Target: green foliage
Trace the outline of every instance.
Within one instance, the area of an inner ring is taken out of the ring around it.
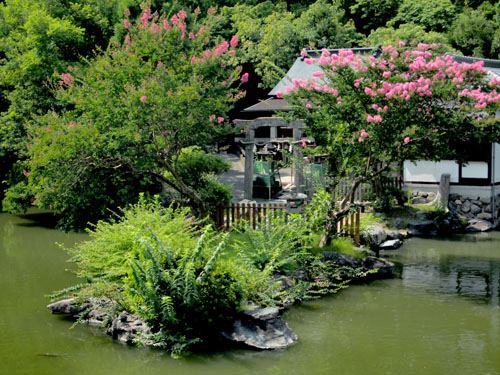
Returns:
[[[353,19],[357,29],[365,34],[369,34],[373,30],[386,25],[387,21],[393,18],[396,14],[399,5],[401,1],[399,0],[354,0],[348,10],[349,16]],[[351,3],[348,0],[347,3]]]
[[[269,225],[261,229],[254,229],[249,225],[244,225],[240,232],[239,238],[233,246],[239,254],[249,266],[269,276],[277,272],[285,272],[296,267],[301,258],[305,256],[305,252],[310,245],[311,238],[303,218],[299,216],[287,220],[286,215],[270,218]]]
[[[62,292],[73,296],[76,292],[82,299],[89,296],[104,296],[115,301],[123,308],[144,318],[152,328],[153,334],[152,338],[158,341],[158,345],[173,351],[186,350],[190,345],[210,336],[214,331],[222,328],[232,320],[246,294],[244,288],[246,284],[236,266],[220,256],[225,248],[225,235],[219,235],[208,226],[199,229],[189,216],[187,209],[162,208],[157,200],[148,201],[143,198],[139,203],[122,210],[122,215],[109,222],[100,221],[89,233],[92,240],[83,242],[68,250],[78,267],[77,276],[86,282]]]
[[[121,46],[113,43],[105,53],[90,61],[88,67],[75,69],[64,75],[57,94],[66,109],[62,114],[52,113],[37,118],[39,125],[31,129],[33,138],[30,151],[28,187],[34,195],[36,205],[52,209],[62,214],[66,228],[79,228],[106,216],[107,208],[113,209],[135,201],[140,191],[174,195],[179,203],[189,205],[202,217],[207,214],[216,199],[229,200],[229,191],[218,185],[214,179],[198,173],[200,168],[207,167],[207,172],[218,170],[223,165],[199,151],[181,156],[183,148],[195,145],[211,146],[227,129],[223,121],[229,108],[243,93],[239,92],[241,68],[233,65],[233,57],[229,51],[220,53],[224,46],[211,40],[208,25],[184,18],[168,32],[163,26],[166,16],[150,15],[146,10],[147,28],[140,22],[128,29],[129,35]],[[202,185],[191,177],[191,171],[206,183]]]
[[[498,22],[487,19],[486,15],[480,11],[466,8],[458,17],[450,33],[450,37],[455,47],[460,49],[464,54],[477,57],[498,57],[497,55],[500,50],[496,38],[498,27]],[[496,53],[492,50],[495,49]]]
[[[408,44],[416,45],[420,42],[429,44],[434,43],[440,43],[440,46],[437,51],[443,54],[447,52],[456,53],[460,53],[452,47],[451,43],[445,34],[432,31],[425,31],[424,26],[408,23],[399,25],[396,29],[392,27],[382,27],[372,31],[369,35],[366,40],[370,46],[377,47],[383,45],[396,45],[400,41],[404,41]]]
[[[326,223],[329,207],[330,207],[329,202],[331,198],[331,194],[325,189],[318,189],[314,194],[311,201],[307,204],[306,209],[306,215],[308,224],[313,232],[321,232],[324,228]]]
[[[252,64],[256,72],[261,78],[263,87],[271,87],[282,78],[283,74],[293,62],[302,48],[323,47],[335,48],[339,46],[354,46],[360,38],[351,22],[346,22],[343,18],[343,12],[336,2],[332,4],[323,0],[319,0],[312,4],[298,16],[287,10],[285,3],[274,4],[270,1],[266,1],[254,6],[240,4],[230,8],[226,7],[221,11],[225,18],[227,24],[231,25],[231,30],[238,35],[242,43],[242,54],[238,56],[240,62]]]
[[[425,28],[426,31],[443,32],[447,31],[453,23],[457,12],[455,7],[450,0],[421,0],[417,1],[409,0],[403,0],[398,9],[397,15],[387,23],[390,26],[397,26],[402,24],[411,23],[419,25]]]
[[[232,198],[231,187],[223,185],[219,182],[216,175],[228,171],[230,167],[229,163],[225,162],[223,158],[213,154],[207,153],[198,146],[192,146],[187,148],[182,149],[177,160],[175,162],[175,166],[179,176],[186,184],[194,190],[197,190],[201,198],[210,211],[215,210],[216,204],[230,202]],[[175,196],[171,192],[170,197],[175,200]]]
[[[0,4],[0,157],[0,182],[6,180],[8,184],[14,185],[23,180],[22,168],[13,168],[15,162],[26,159],[26,144],[28,143],[26,125],[32,123],[33,115],[41,115],[50,110],[60,110],[60,103],[55,99],[50,83],[56,74],[66,70],[69,64],[77,63],[83,57],[92,55],[97,48],[106,46],[112,34],[112,23],[115,1],[80,0],[69,3],[65,1],[8,0]]]

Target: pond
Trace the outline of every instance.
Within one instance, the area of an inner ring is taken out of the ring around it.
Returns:
[[[411,239],[399,250],[382,255],[401,264],[401,277],[352,286],[338,294],[290,308],[284,317],[299,337],[299,342],[288,350],[263,352],[242,349],[202,355],[176,360],[163,351],[120,345],[96,328],[81,325],[71,330],[72,322],[63,317],[51,315],[45,307],[48,302],[44,295],[75,283],[77,278],[67,269],[73,266],[67,262],[68,256],[55,242],[69,246],[88,237],[84,234],[67,234],[38,225],[39,214],[20,216],[0,214],[0,374],[12,375],[25,374],[83,374],[104,375],[145,373],[149,375],[164,374],[222,374],[371,374],[454,374],[500,374],[500,232],[459,236],[447,240]]]

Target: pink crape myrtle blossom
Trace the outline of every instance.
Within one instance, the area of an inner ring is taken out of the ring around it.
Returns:
[[[410,137],[406,136],[408,137],[405,137],[403,141],[405,143],[403,144],[408,144],[410,141]]]
[[[245,73],[241,76],[240,80],[243,84],[244,83],[248,82],[249,76],[249,74],[248,73]]]
[[[224,122],[225,118],[224,120],[224,117],[217,117],[217,122],[220,123]]]
[[[230,41],[230,46],[232,47],[236,47],[238,44],[238,36],[236,35],[234,35]]]
[[[142,103],[146,102],[147,98],[147,97],[148,96],[145,95],[141,96],[140,100]]]
[[[131,25],[129,21],[126,19],[124,19],[124,27],[125,29],[129,29]]]

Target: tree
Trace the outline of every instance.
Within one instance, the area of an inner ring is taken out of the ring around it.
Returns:
[[[56,72],[65,71],[68,65],[78,62],[81,58],[93,55],[96,49],[105,48],[113,32],[115,1],[80,0],[69,3],[62,0],[8,0],[0,5],[0,167],[0,201],[6,186],[1,184],[4,180],[13,185],[23,179],[22,167],[15,166],[17,161],[24,160],[27,141],[26,124],[31,123],[33,115],[41,115],[50,110],[59,110],[60,108],[48,83]]]
[[[409,0],[403,0],[398,9],[397,15],[387,24],[390,26],[397,26],[406,23],[412,23],[423,26],[427,31],[444,32],[448,30],[453,23],[457,12],[455,7],[450,0],[421,0],[417,1]]]
[[[241,75],[241,68],[232,66],[238,42],[237,37],[216,44],[206,24],[197,24],[196,14],[188,15],[183,9],[168,19],[164,15],[152,14],[147,8],[135,24],[125,19],[123,26],[129,32],[122,44],[113,44],[103,55],[96,58],[85,68],[75,68],[61,74],[56,97],[67,109],[61,115],[54,112],[37,118],[38,126],[34,127],[29,151],[30,161],[24,173],[28,176],[28,189],[34,194],[36,206],[51,208],[62,214],[68,227],[79,227],[106,215],[106,209],[118,207],[137,199],[138,192],[143,191],[170,193],[175,190],[181,203],[189,205],[202,217],[208,213],[208,203],[199,195],[198,186],[192,187],[182,174],[177,163],[183,149],[193,145],[202,145],[208,149],[226,130],[226,112],[236,100],[245,94],[238,89],[239,83],[248,81],[248,74]],[[15,192],[11,190],[8,197],[10,202],[14,202]]]
[[[448,52],[455,53],[459,53],[451,46],[450,42],[445,34],[432,31],[428,32],[421,26],[409,23],[410,24],[402,24],[396,30],[392,27],[382,27],[371,32],[367,39],[368,45],[375,47],[385,45],[392,45],[396,44],[400,41],[404,41],[409,44],[418,44],[419,42],[428,44],[437,43],[441,44],[436,51],[440,53],[444,53]]]
[[[464,142],[481,142],[497,140],[500,133],[499,122],[495,115],[500,105],[499,79],[488,80],[481,61],[471,64],[454,62],[451,56],[441,56],[434,53],[435,46],[420,43],[415,49],[406,49],[401,41],[398,47],[388,46],[382,48],[380,57],[355,55],[351,50],[342,50],[332,55],[324,49],[318,61],[322,69],[314,74],[314,80],[294,80],[286,95],[295,110],[292,115],[305,121],[318,144],[323,146],[331,155],[330,163],[333,174],[333,188],[341,179],[349,179],[352,183],[349,191],[337,206],[332,195],[327,230],[329,238],[333,235],[337,220],[347,213],[353,203],[355,189],[362,183],[373,180],[388,170],[392,164],[410,160],[437,160],[449,158],[464,162],[460,146]],[[314,62],[307,57],[306,62]]]
[[[496,56],[492,52],[492,46],[495,35],[495,29],[497,29],[497,23],[491,20],[487,19],[486,15],[478,10],[474,10],[466,8],[458,17],[450,33],[450,37],[454,45],[465,54],[470,56],[491,58]]]
[[[262,80],[262,87],[273,87],[281,78],[284,70],[288,69],[295,59],[298,51],[305,47],[313,48],[319,45],[334,48],[355,45],[360,38],[354,27],[353,23],[344,21],[344,11],[336,4],[331,4],[323,0],[318,0],[301,13],[299,17],[287,10],[285,3],[274,4],[270,1],[266,1],[255,6],[241,4],[231,8],[223,8],[221,12],[225,19],[219,27],[224,31],[230,30],[240,38],[242,46],[242,54],[238,56],[240,63],[250,63]]]
[[[344,5],[347,9],[348,16],[352,18],[355,24],[357,29],[367,35],[373,30],[386,25],[388,21],[392,19],[396,14],[401,1],[402,0],[359,0],[349,1],[343,0]]]

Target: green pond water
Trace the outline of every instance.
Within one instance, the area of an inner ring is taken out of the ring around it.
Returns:
[[[499,307],[500,257],[500,232],[461,236],[449,240],[409,239],[401,249],[382,255],[401,264],[401,277],[353,286],[335,295],[294,307],[285,312],[285,318],[299,337],[298,343],[287,350],[273,351],[231,350],[176,360],[163,351],[120,345],[97,328],[82,326],[70,329],[72,322],[62,317],[51,315],[45,307],[48,302],[43,295],[77,282],[72,273],[64,270],[72,266],[66,262],[68,256],[55,243],[71,245],[88,237],[84,234],[65,234],[55,230],[41,227],[34,219],[38,215],[14,216],[0,213],[0,375],[35,374],[90,374],[94,375],[157,374],[219,374],[351,374],[441,374],[500,374],[500,311]]]

